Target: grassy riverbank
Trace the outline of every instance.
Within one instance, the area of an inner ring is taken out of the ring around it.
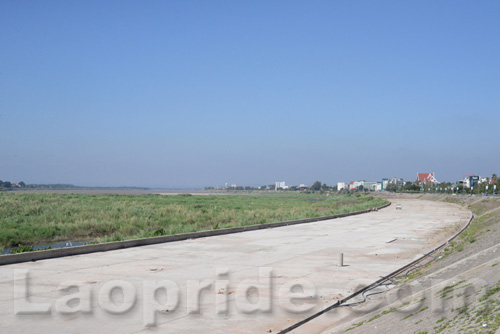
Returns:
[[[20,245],[29,245],[46,244],[62,241],[85,240],[91,242],[104,242],[231,227],[322,216],[357,211],[384,205],[384,200],[367,196],[341,195],[328,197],[317,194],[240,195],[214,195],[194,196],[186,194],[165,196],[161,195],[65,194],[44,194],[0,193],[0,247],[10,247]]]

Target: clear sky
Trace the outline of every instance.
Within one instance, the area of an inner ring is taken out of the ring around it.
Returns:
[[[288,184],[312,184],[316,179],[333,186],[338,181],[400,177],[414,181],[418,172],[435,172],[439,181],[454,181],[470,173],[486,176],[500,172],[500,0],[470,1],[201,1],[40,1],[0,1],[0,180],[31,183],[68,183],[90,186],[199,187],[231,184],[259,186],[285,180]]]

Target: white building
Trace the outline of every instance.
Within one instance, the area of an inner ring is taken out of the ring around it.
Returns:
[[[403,186],[404,184],[404,180],[402,178],[398,178],[394,177],[389,180],[389,184],[394,184],[399,187]]]
[[[285,185],[285,181],[281,181],[283,182],[275,182],[275,189],[278,190],[279,188],[284,189],[288,189],[288,186]]]
[[[339,191],[345,188],[345,183],[343,182],[338,182],[337,185],[337,190]]]
[[[368,190],[374,185],[378,183],[376,182],[363,180],[361,181],[357,181],[353,182],[351,190],[352,189],[357,189],[362,186],[364,188],[362,189]]]
[[[474,186],[479,183],[480,183],[480,176],[477,176],[472,174],[468,174],[463,180],[463,186],[467,188],[470,188]]]
[[[385,178],[383,178],[382,181],[382,190],[386,189],[389,183],[389,179]]]

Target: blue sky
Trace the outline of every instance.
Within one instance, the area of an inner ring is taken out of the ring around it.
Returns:
[[[439,180],[452,181],[472,172],[486,176],[500,172],[500,42],[500,1],[188,1],[0,1],[0,179],[30,183],[69,183],[91,186],[205,187],[225,184],[262,185],[284,180],[289,184],[312,184],[316,179],[328,184],[359,179],[379,180],[383,177],[401,177],[414,181],[417,172],[435,172]]]

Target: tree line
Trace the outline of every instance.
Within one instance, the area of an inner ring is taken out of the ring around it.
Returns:
[[[267,185],[263,185],[259,187],[245,186],[240,186],[223,188],[211,187],[205,187],[204,190],[220,190],[218,189],[229,190],[252,191],[267,190],[276,191],[274,190],[285,191],[296,191],[303,190],[307,192],[317,192],[336,191],[338,186],[330,186],[320,181],[315,181],[312,186],[303,189],[299,186],[289,186],[285,189],[281,188],[276,189],[276,185],[274,184]]]
[[[0,180],[0,190],[10,190],[14,188],[25,188],[26,186],[26,184],[22,181],[21,181],[17,183],[13,183],[9,181],[4,181]]]
[[[25,182],[21,181],[17,183],[14,183],[10,181],[4,181],[0,180],[0,191],[5,191],[19,189],[49,189],[54,190],[54,189],[58,190],[65,189],[79,189],[84,187],[80,187],[70,184],[26,184]]]

